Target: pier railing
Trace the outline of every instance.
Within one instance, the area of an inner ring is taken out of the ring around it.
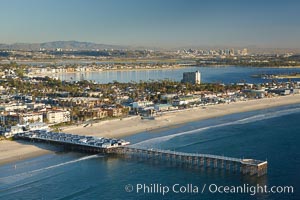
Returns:
[[[214,155],[208,154],[189,153],[172,151],[168,150],[154,149],[147,149],[135,148],[128,146],[124,147],[109,149],[108,153],[113,153],[121,155],[130,156],[148,159],[156,159],[161,160],[168,161],[180,164],[184,163],[190,165],[197,167],[208,167],[213,168],[224,169],[229,171],[240,172],[245,175],[246,174],[260,176],[267,174],[267,161],[256,160],[252,159],[245,159]]]
[[[98,145],[98,143],[94,144],[87,143],[76,140],[68,140],[57,138],[55,134],[51,133],[51,137],[42,137],[39,135],[26,134],[22,134],[16,135],[16,138],[22,139],[26,139],[32,141],[52,143],[62,145],[67,148],[72,150],[83,151],[81,152],[100,153],[115,154],[127,156],[131,157],[135,157],[165,161],[181,164],[186,164],[191,166],[200,167],[208,167],[213,168],[224,169],[229,171],[240,172],[243,174],[246,174],[260,176],[267,174],[267,161],[256,160],[252,159],[245,159],[222,156],[207,154],[190,153],[170,151],[171,150],[149,149],[136,148],[129,146],[110,146],[103,145],[104,143]],[[115,139],[104,139],[107,140],[111,140],[115,141]],[[78,137],[75,134],[74,137]],[[87,135],[86,138],[90,138]]]

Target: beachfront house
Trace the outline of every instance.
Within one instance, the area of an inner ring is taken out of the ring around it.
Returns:
[[[190,104],[196,103],[201,101],[200,96],[196,95],[187,95],[185,96],[180,96],[179,98],[175,99],[173,99],[172,105],[175,106],[185,105]]]
[[[111,117],[120,117],[124,115],[123,110],[123,108],[105,108],[102,110],[106,111],[108,116]]]
[[[264,90],[259,90],[249,89],[246,89],[242,90],[242,92],[243,93],[249,98],[265,98],[263,97],[267,96],[268,92]]]
[[[278,89],[273,89],[269,90],[269,93],[271,93],[284,96],[285,95],[289,95],[291,92],[291,90],[286,88],[276,88]]]
[[[0,115],[0,120],[1,124],[6,125],[23,124],[38,122],[43,122],[43,114],[41,113],[36,112],[20,113],[9,112],[1,114]]]
[[[156,111],[162,111],[160,112],[167,111],[178,109],[170,104],[156,104],[155,103],[154,108]]]
[[[16,126],[11,126],[11,127],[6,129],[3,135],[6,137],[11,137],[18,133],[23,133],[25,129],[24,128],[23,126],[19,125],[14,125]]]
[[[154,105],[153,104],[153,102],[151,101],[136,101],[138,102],[134,102],[133,101],[132,106],[133,109],[144,108],[150,106]]]

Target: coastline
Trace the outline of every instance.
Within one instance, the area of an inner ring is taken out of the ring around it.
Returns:
[[[119,69],[103,69],[99,70],[81,71],[68,71],[64,72],[46,73],[33,73],[29,75],[32,76],[51,76],[69,74],[79,74],[84,73],[107,72],[115,72],[113,71],[120,72],[124,72],[129,71],[127,72],[134,71],[147,71],[164,70],[173,70],[185,68],[191,66],[180,65],[178,66],[168,67],[150,68],[135,68],[125,69],[127,68]]]
[[[147,131],[152,132],[158,129],[163,129],[183,124],[189,122],[202,120],[219,117],[232,114],[245,112],[258,110],[275,107],[292,104],[300,103],[300,94],[296,95],[284,96],[270,98],[260,99],[245,101],[236,102],[228,104],[221,104],[209,106],[206,106],[205,109],[201,107],[184,110],[177,111],[175,112],[165,113],[161,116],[157,116],[155,120],[142,120],[139,116],[127,118],[121,119],[123,120],[118,119],[96,123],[91,126],[86,127],[80,126],[75,126],[67,127],[63,128],[63,132],[76,134],[87,135],[102,137],[117,138],[121,138],[132,135],[138,133]]]
[[[275,68],[282,69],[280,68],[285,69],[300,68],[300,65],[292,66],[283,66],[285,65],[279,66],[258,66],[244,65],[240,66],[242,65],[238,65],[222,64],[212,64],[210,65],[196,65],[194,66],[207,67],[231,67],[229,66],[234,67],[246,67],[261,68]]]
[[[258,110],[300,103],[300,94],[296,95],[282,96],[276,97],[245,101],[236,102],[228,104],[221,104],[208,106],[204,109],[201,107],[185,110],[176,111],[176,112],[165,113],[161,116],[159,116],[154,120],[143,120],[138,116],[120,119],[99,122],[87,127],[82,127],[84,125],[67,127],[63,128],[62,132],[85,135],[114,138],[121,138],[143,132],[149,132],[149,134],[155,134],[155,132],[165,129],[174,128],[185,123],[219,117],[232,114]],[[0,166],[5,164],[46,154],[53,153],[54,147],[50,148],[44,144],[38,145],[33,145],[27,142],[19,141],[0,141]]]
[[[131,68],[111,69],[104,69],[85,71],[67,71],[63,72],[47,73],[32,73],[28,75],[31,76],[48,76],[52,77],[64,75],[69,74],[80,74],[85,73],[83,74],[99,72],[97,73],[106,72],[122,72],[141,71],[146,71],[165,70],[173,70],[182,69],[188,67],[200,67],[207,68],[212,67],[210,68],[222,67],[226,68],[227,67],[241,67],[243,66],[233,65],[185,65],[178,64],[178,65],[170,67],[147,68]],[[263,68],[268,68],[287,69],[299,69],[300,67],[300,66],[246,66],[244,67]]]

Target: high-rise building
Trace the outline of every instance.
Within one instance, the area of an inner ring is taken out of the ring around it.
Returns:
[[[197,72],[184,72],[183,75],[182,83],[186,83],[199,84],[201,83],[201,75],[199,71],[195,71]]]

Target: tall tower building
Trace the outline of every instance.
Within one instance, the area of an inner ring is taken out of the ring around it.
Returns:
[[[181,82],[184,83],[200,84],[201,82],[201,75],[199,71],[195,71],[197,72],[184,72],[183,74],[183,78]]]

